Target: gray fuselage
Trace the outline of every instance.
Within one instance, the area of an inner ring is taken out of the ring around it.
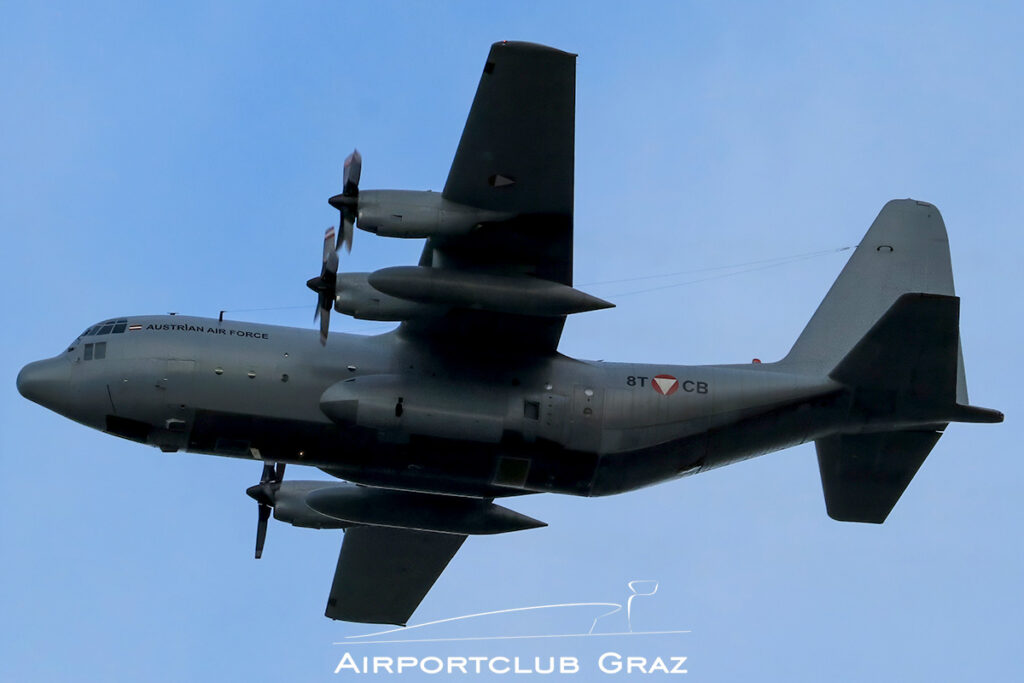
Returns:
[[[497,354],[487,350],[429,351],[397,330],[376,337],[333,333],[324,348],[311,330],[183,316],[125,317],[121,332],[81,336],[62,355],[25,366],[18,387],[31,399],[88,426],[160,448],[316,466],[346,480],[378,487],[490,497],[545,491],[589,496],[619,493],[805,442],[832,433],[843,424],[848,406],[842,387],[829,379],[789,373],[776,364],[681,366],[578,361],[561,355]]]

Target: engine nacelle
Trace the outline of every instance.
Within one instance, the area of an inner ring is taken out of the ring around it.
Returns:
[[[482,383],[461,386],[405,376],[382,374],[356,377],[338,382],[327,389],[320,398],[320,408],[330,418],[339,423],[399,434],[413,434],[443,438],[496,443],[501,440],[509,410],[506,394]]]
[[[515,214],[474,208],[446,200],[440,193],[425,191],[387,190],[360,191],[358,197],[356,226],[364,230],[388,237],[417,238],[460,235],[470,232],[481,224],[502,221],[511,218]]]
[[[280,521],[307,528],[345,528],[357,525],[392,527],[452,534],[497,534],[542,527],[545,523],[488,501],[470,498],[370,488],[342,482],[308,481],[284,481],[273,493],[274,517]]]
[[[404,321],[427,315],[441,315],[445,309],[387,295],[372,287],[368,282],[369,273],[342,273],[337,276],[336,292],[334,310],[361,320],[388,321]]]
[[[312,509],[306,502],[307,497],[316,491],[324,489],[356,489],[355,485],[341,482],[289,480],[281,483],[273,493],[273,512],[275,519],[298,527],[320,529],[345,528],[351,524]]]

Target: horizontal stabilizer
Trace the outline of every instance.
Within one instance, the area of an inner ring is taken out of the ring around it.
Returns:
[[[843,435],[823,438],[816,441],[818,460],[828,515],[835,520],[882,524],[942,434],[937,431],[891,431],[871,434]]]
[[[834,369],[829,377],[854,390],[854,413],[870,422],[887,423],[897,429],[958,422],[994,423],[1003,421],[1002,412],[958,403],[958,388],[964,387],[959,345],[959,297],[918,292],[901,295]]]
[[[467,536],[379,527],[354,527],[346,531],[328,601],[325,615],[332,619],[356,622],[404,625],[463,543]]]
[[[869,388],[874,392],[895,392],[903,402],[924,402],[942,405],[954,405],[956,399],[959,315],[959,298],[947,295],[912,293],[901,295],[834,369],[830,375],[832,379],[851,387]]]

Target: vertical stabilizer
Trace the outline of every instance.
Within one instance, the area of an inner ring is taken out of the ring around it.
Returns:
[[[902,294],[921,293],[954,296],[954,289],[947,235],[943,220],[937,208],[929,203],[908,199],[890,201],[884,206],[817,310],[783,362],[797,367],[803,372],[829,374]],[[958,391],[966,402],[966,383]],[[958,377],[963,378],[961,358],[958,362]]]

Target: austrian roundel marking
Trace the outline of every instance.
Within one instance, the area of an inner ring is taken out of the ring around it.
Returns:
[[[652,378],[651,385],[657,393],[666,396],[673,395],[679,388],[679,383],[676,377],[665,374],[661,374]]]

